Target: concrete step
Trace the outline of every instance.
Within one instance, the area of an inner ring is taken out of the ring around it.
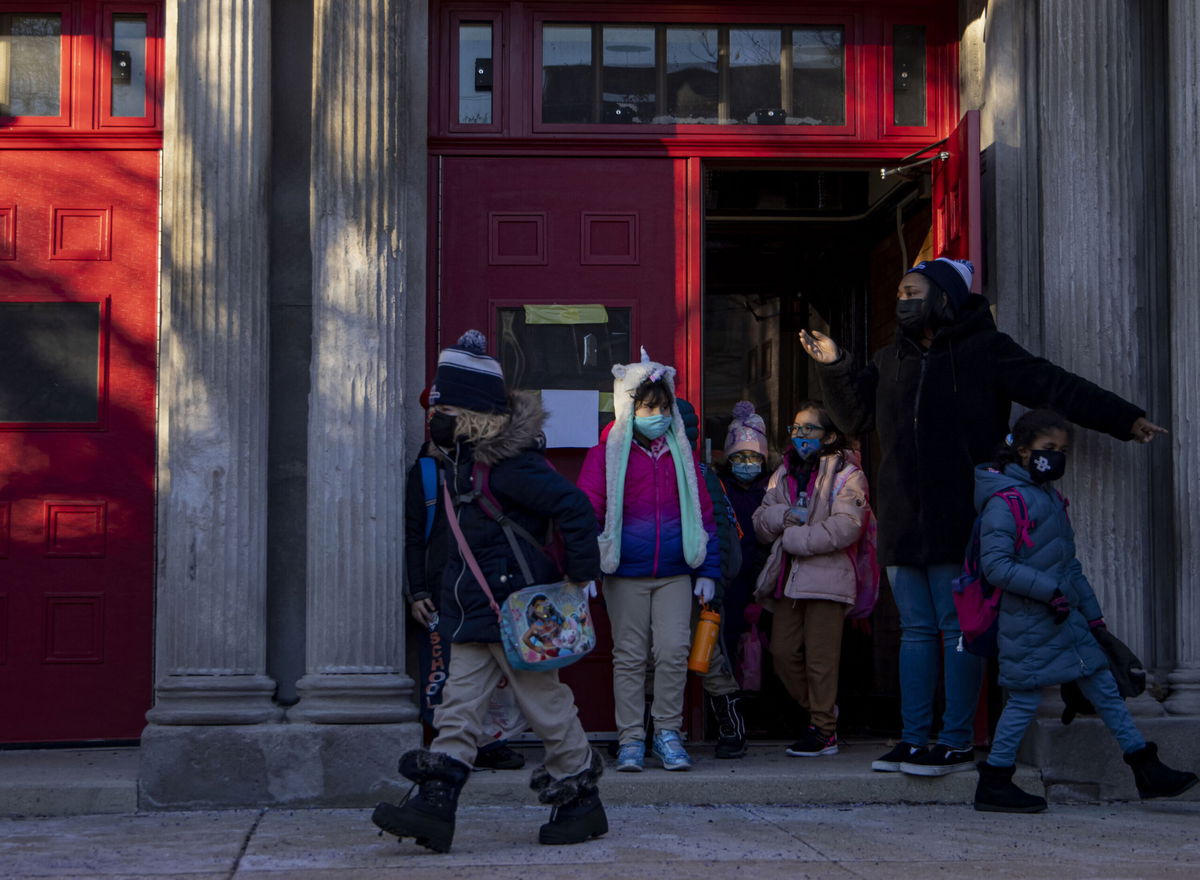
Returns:
[[[869,764],[892,746],[882,740],[857,740],[841,744],[839,754],[806,759],[786,756],[784,743],[755,744],[743,759],[719,760],[712,757],[712,745],[689,746],[694,765],[690,771],[664,772],[656,760],[648,756],[642,773],[617,773],[610,762],[601,783],[602,797],[607,804],[787,804],[791,805],[908,804],[971,804],[977,780],[975,769],[939,777],[921,777],[872,771]],[[541,763],[541,749],[517,747],[528,759],[525,771],[476,771],[463,793],[463,802],[479,805],[526,804],[534,799],[527,787],[528,769]],[[1020,766],[1014,780],[1025,790],[1042,796],[1045,792],[1038,769]]]
[[[137,810],[138,748],[97,748],[93,749],[40,749],[0,750],[0,816],[59,816],[84,814],[129,813]]]

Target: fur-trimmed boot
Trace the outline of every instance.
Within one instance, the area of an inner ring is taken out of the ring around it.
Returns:
[[[739,697],[735,694],[717,696],[709,696],[709,702],[718,724],[718,738],[715,749],[715,757],[722,759],[742,758],[746,753],[746,737],[744,721],[737,707]]]
[[[1047,803],[1044,798],[1027,793],[1013,783],[1014,766],[1004,767],[993,766],[981,760],[977,765],[979,776],[974,802],[974,810],[992,812],[1029,813],[1041,812],[1047,810]]]
[[[419,845],[440,853],[448,852],[453,838],[456,813],[459,795],[471,772],[471,767],[445,754],[418,749],[404,753],[399,762],[399,773],[420,787],[414,796],[412,789],[399,806],[382,801],[373,810],[372,821],[376,826],[400,839],[411,836]]]
[[[1140,749],[1124,755],[1123,759],[1132,769],[1139,794],[1142,799],[1149,799],[1159,797],[1174,797],[1187,791],[1197,784],[1198,778],[1195,773],[1174,770],[1168,767],[1159,760],[1156,743],[1150,742]]]
[[[597,781],[603,773],[603,758],[594,750],[589,768],[574,775],[556,781],[542,765],[531,776],[530,786],[538,795],[540,801],[553,807],[549,822],[540,827],[539,842],[548,845],[576,844],[606,834],[608,830],[607,818],[598,794]]]

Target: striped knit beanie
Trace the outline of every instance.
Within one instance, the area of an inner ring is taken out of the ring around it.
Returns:
[[[909,274],[915,273],[924,275],[933,281],[946,293],[955,314],[959,316],[970,294],[975,268],[970,261],[941,257],[931,261],[923,261],[910,270]]]
[[[463,334],[455,345],[447,347],[439,355],[434,382],[429,394],[429,405],[446,405],[483,413],[505,414],[509,412],[508,396],[500,363],[486,354],[486,337],[478,331],[472,329]]]

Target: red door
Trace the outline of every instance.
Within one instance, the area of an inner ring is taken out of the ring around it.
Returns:
[[[685,356],[688,348],[687,195],[686,161],[661,158],[451,158],[441,160],[439,291],[434,350],[451,343],[466,329],[477,328],[488,334],[490,353],[501,358],[511,386],[561,392],[600,392],[596,428],[611,420],[612,364],[636,360],[643,345],[653,358],[679,367],[678,391],[698,404],[699,376],[687,376]],[[601,643],[591,655],[562,674],[575,690],[583,724],[587,730],[613,731],[611,647],[606,618],[598,614]],[[586,449],[570,446],[551,453],[556,467],[573,479]],[[589,444],[595,444],[589,412],[582,413]]]
[[[138,738],[151,700],[153,573],[158,151],[0,151],[0,742],[34,742]]]
[[[983,246],[982,223],[979,110],[972,110],[964,114],[958,126],[946,141],[944,149],[950,155],[947,159],[934,162],[932,175],[934,222],[934,255],[972,260],[975,268],[972,291],[977,293],[982,292],[982,252]]]

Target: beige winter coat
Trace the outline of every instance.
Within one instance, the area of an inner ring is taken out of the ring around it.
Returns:
[[[856,577],[847,549],[856,542],[861,534],[867,509],[867,483],[854,452],[821,457],[813,495],[809,500],[808,524],[800,525],[787,513],[803,488],[787,471],[787,460],[772,476],[762,503],[752,518],[759,541],[772,542],[772,550],[756,584],[755,600],[770,609],[775,602],[781,570],[787,572],[782,594],[787,598],[833,600],[853,607],[856,595]]]

